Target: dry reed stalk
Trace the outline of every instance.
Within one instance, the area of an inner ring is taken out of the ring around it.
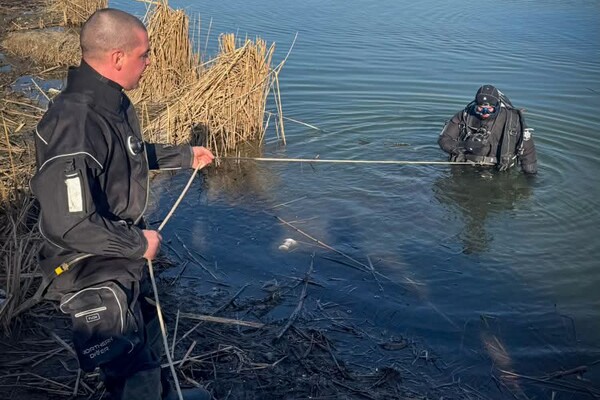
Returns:
[[[10,123],[4,113],[0,113],[0,128],[3,132],[0,147],[0,225],[2,222],[2,207],[8,204],[15,199],[14,195],[20,190],[27,187],[27,182],[32,170],[33,160],[33,155],[24,145],[20,145],[16,143],[19,137],[15,137],[16,129],[9,127]]]
[[[276,75],[270,68],[274,45],[268,48],[263,40],[257,38],[255,42],[246,39],[242,46],[237,48],[235,34],[220,35],[220,52],[216,58],[195,83],[186,88],[175,101],[146,127],[147,137],[154,141],[174,143],[204,143],[218,156],[237,147],[241,142],[262,141],[264,134],[264,127],[263,123],[267,98]]]
[[[27,193],[20,193],[12,204],[0,210],[5,220],[0,235],[4,241],[0,249],[0,257],[2,277],[1,285],[5,287],[6,299],[0,310],[0,327],[7,333],[10,329],[12,320],[19,314],[36,304],[38,300],[33,291],[36,285],[35,272],[37,268],[37,248],[40,241],[40,236],[36,225],[32,225],[31,220],[35,212],[33,198]]]
[[[13,158],[13,152],[9,136],[9,131],[6,122],[3,115],[2,114],[2,119],[5,136],[7,147],[8,157],[12,174],[12,178],[15,183],[17,180],[17,174],[15,164]]]
[[[54,14],[52,13],[62,14],[63,18],[62,25],[69,26],[81,26],[96,10],[108,7],[108,0],[51,0],[48,7],[49,13]]]
[[[61,65],[65,66],[78,65],[81,58],[79,42],[79,35],[71,30],[62,31],[42,30],[28,30],[9,33],[0,45],[5,48],[11,53],[18,57],[31,60],[35,63],[44,66],[52,66]]]
[[[183,10],[173,10],[164,2],[155,5],[149,19],[147,26],[151,48],[150,57],[151,63],[145,72],[139,87],[129,95],[133,102],[137,103],[143,100],[154,102],[166,102],[180,89],[189,85],[198,79],[199,60],[192,51],[192,46],[189,36],[189,19]]]

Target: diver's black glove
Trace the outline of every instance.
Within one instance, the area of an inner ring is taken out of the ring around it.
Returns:
[[[451,152],[449,160],[452,162],[463,162],[467,161],[466,158],[465,153],[466,149],[462,147],[457,147]]]
[[[499,164],[497,166],[498,171],[502,171],[500,172],[506,171],[513,166],[513,158],[511,157],[502,157]]]
[[[537,174],[537,163],[533,163],[531,164],[523,164],[522,167],[522,171],[527,174],[534,175],[532,174]]]

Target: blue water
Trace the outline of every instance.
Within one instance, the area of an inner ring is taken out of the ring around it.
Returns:
[[[430,350],[461,370],[460,377],[493,398],[512,397],[489,380],[494,367],[534,377],[587,364],[591,368],[583,377],[600,385],[600,335],[600,176],[600,4],[597,0],[549,1],[520,0],[477,3],[452,0],[397,1],[288,1],[225,0],[212,2],[170,0],[173,8],[183,7],[196,19],[200,16],[199,43],[205,60],[215,54],[218,34],[231,32],[276,43],[275,63],[283,60],[298,35],[280,77],[284,115],[318,127],[319,131],[288,120],[285,127],[287,146],[278,144],[271,129],[262,150],[265,157],[437,161],[446,159],[435,143],[444,122],[471,100],[480,84],[494,84],[519,108],[524,108],[538,150],[539,175],[531,180],[518,173],[499,175],[470,168],[351,164],[244,163],[236,173],[209,175],[184,202],[165,235],[177,233],[182,240],[216,264],[224,279],[237,288],[247,282],[257,288],[267,280],[304,274],[315,251],[315,275],[326,287],[313,289],[312,296],[340,304],[365,320],[368,327],[420,339]],[[266,209],[321,241],[367,264],[369,258],[382,277],[383,292],[371,276],[330,260],[340,256],[312,245],[310,240],[264,213]],[[159,218],[167,212],[189,175],[157,178],[153,217]],[[519,389],[530,395],[551,398],[551,390],[524,380]],[[292,252],[280,252],[277,247],[288,237],[305,242]],[[121,0],[111,4],[143,15],[143,4]],[[491,342],[501,343],[505,351],[500,357]],[[582,394],[564,393],[562,398],[584,398]]]

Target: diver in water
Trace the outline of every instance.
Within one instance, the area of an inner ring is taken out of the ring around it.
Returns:
[[[527,174],[537,174],[536,152],[532,136],[533,129],[527,128],[522,111],[513,107],[509,99],[492,85],[484,85],[479,88],[473,101],[447,121],[438,140],[439,147],[450,155],[449,160],[459,162],[471,161],[477,163],[493,165],[500,171],[507,171],[519,161],[522,171]]]

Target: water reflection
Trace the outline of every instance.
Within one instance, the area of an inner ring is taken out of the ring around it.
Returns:
[[[229,205],[248,205],[250,198],[254,201],[261,199],[268,203],[273,200],[274,193],[273,188],[279,182],[280,178],[274,174],[272,169],[265,168],[258,162],[248,159],[255,157],[262,157],[262,149],[258,143],[247,143],[238,148],[237,153],[217,160],[216,167],[208,170],[209,181],[208,179],[207,195],[209,200],[224,199]],[[246,158],[241,160],[236,160],[236,156]]]
[[[515,171],[508,173],[500,173],[484,167],[475,167],[453,166],[448,174],[442,176],[434,182],[433,187],[434,194],[436,199],[453,210],[457,210],[462,218],[464,228],[460,235],[463,245],[463,252],[467,254],[482,253],[488,250],[490,243],[493,239],[492,235],[486,231],[486,219],[491,215],[514,209],[518,203],[532,195],[531,182],[536,177],[529,177]]]

